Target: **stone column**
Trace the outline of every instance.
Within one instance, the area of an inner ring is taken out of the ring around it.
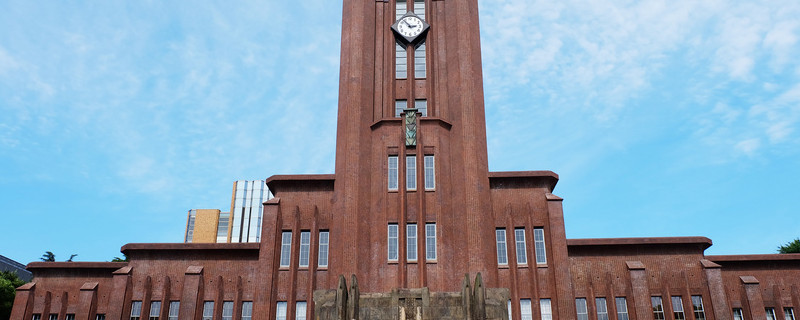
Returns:
[[[730,319],[732,310],[729,305],[725,292],[723,281],[721,277],[721,266],[704,258],[701,262],[704,269],[709,291],[711,298],[711,305],[713,309],[714,317],[717,319]]]
[[[21,286],[16,289],[16,294],[13,306],[12,311],[10,316],[10,320],[22,320],[31,319],[35,293],[35,282],[31,282]]]
[[[79,298],[78,296],[79,301],[76,312],[76,320],[92,320],[92,315],[96,313],[97,303],[97,292],[98,282],[86,282],[80,289]]]
[[[197,315],[199,309],[202,302],[201,300],[203,296],[203,266],[189,266],[185,273],[183,291],[180,304],[179,318],[190,320],[198,318]]]
[[[766,314],[760,288],[759,281],[753,276],[739,276],[742,283],[746,300],[745,300],[748,307],[749,319],[766,319]]]
[[[113,320],[122,319],[126,305],[130,301],[131,289],[131,278],[132,266],[127,266],[112,272],[113,278],[112,277],[113,289],[110,294],[107,313],[106,313],[107,320]]]
[[[637,319],[647,319],[652,318],[652,312],[650,298],[650,294],[645,271],[645,265],[639,261],[626,261],[626,264],[629,271],[632,291],[633,296],[632,303]]]

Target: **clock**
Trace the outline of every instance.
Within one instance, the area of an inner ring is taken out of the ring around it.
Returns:
[[[412,12],[408,12],[398,19],[391,27],[391,28],[402,41],[405,44],[415,43],[424,38],[424,35],[428,30],[430,26],[418,16]]]

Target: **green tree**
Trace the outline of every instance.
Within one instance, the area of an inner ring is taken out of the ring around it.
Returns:
[[[127,255],[123,254],[124,259],[119,257],[115,257],[110,261],[113,262],[129,262],[129,257],[128,259]]]
[[[79,255],[77,254],[72,254],[68,260],[65,261],[68,262],[73,262],[73,258]]]
[[[52,252],[48,251],[46,251],[40,259],[45,262],[55,262],[55,256]]]
[[[778,252],[782,254],[791,253],[800,253],[800,238],[798,238],[786,244],[778,247]]]
[[[16,272],[4,271],[0,271],[0,320],[8,320],[10,317],[11,311],[14,301],[16,288],[26,283],[24,281],[18,278]]]

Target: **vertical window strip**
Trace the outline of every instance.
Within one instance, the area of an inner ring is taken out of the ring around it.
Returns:
[[[242,315],[241,320],[252,320],[252,308],[253,302],[251,301],[243,301],[242,304]]]
[[[575,301],[576,304],[576,308],[577,320],[588,320],[588,310],[586,298],[576,298]]]
[[[609,320],[607,306],[606,298],[604,297],[597,297],[599,298],[595,298],[597,317],[598,320]]]
[[[169,305],[168,320],[177,320],[179,315],[180,302],[178,301],[170,301]]]
[[[221,243],[227,242],[228,230],[229,221],[230,217],[230,213],[220,213],[217,231],[217,235],[216,242]]]
[[[789,307],[784,307],[784,310],[785,320],[795,320],[794,311],[793,313],[793,308]]]
[[[65,320],[75,320],[75,314],[66,314],[65,316]]]
[[[527,264],[526,246],[525,237],[525,232],[524,228],[517,228],[514,230],[515,234],[515,244],[517,263],[520,264]]]
[[[417,261],[417,224],[408,224],[406,233],[407,237],[407,261]]]
[[[193,235],[194,227],[196,216],[196,210],[192,209],[194,210],[190,210],[189,219],[187,226],[187,230],[185,239],[185,243],[191,243],[193,239]]]
[[[407,100],[403,99],[397,99],[399,100],[395,100],[395,117],[403,117],[404,113],[404,110],[408,108]]]
[[[425,99],[416,99],[414,103],[414,108],[416,108],[423,118],[428,116],[427,100]]]
[[[408,10],[407,4],[406,0],[396,0],[396,20],[403,16]]]
[[[655,320],[664,320],[665,318],[663,305],[662,298],[659,296],[652,296],[651,299],[652,308]]]
[[[426,190],[435,190],[435,159],[433,155],[424,155],[424,165],[425,187]]]
[[[56,314],[50,314],[49,316],[49,320],[58,320],[58,315]],[[138,317],[137,318],[138,320]]]
[[[307,305],[306,301],[300,301],[296,302],[296,311],[295,320],[306,320],[307,306]]]
[[[540,299],[540,307],[541,319],[544,320],[552,320],[552,316],[551,299]]]
[[[202,320],[211,320],[213,319],[213,315],[214,303],[213,301],[205,301],[203,305],[203,307]]]
[[[106,319],[105,314],[96,314],[96,319],[94,320],[104,320]],[[35,318],[32,320],[41,320],[40,316],[39,318]]]
[[[433,261],[437,260],[437,258],[436,224],[434,223],[427,223],[426,226],[426,260]]]
[[[280,267],[289,267],[291,258],[291,251],[292,231],[283,231],[282,234],[281,255],[280,262]]]
[[[416,190],[417,185],[416,182],[417,171],[416,168],[416,155],[410,155],[406,157],[406,184],[407,190],[412,191]]]
[[[531,299],[521,299],[520,302],[520,309],[521,319],[524,320],[532,320],[532,314]]]
[[[496,230],[496,234],[497,256],[499,265],[507,265],[508,261],[506,243],[506,236],[504,228],[498,228]]]
[[[734,320],[744,320],[743,315],[742,309],[740,308],[733,308],[733,314]]]
[[[422,79],[426,78],[426,46],[424,42],[415,48],[414,53],[414,76],[418,79]]]
[[[234,302],[232,301],[223,301],[222,318],[222,320],[232,320],[233,316],[233,306]]]
[[[310,245],[310,231],[301,231],[300,248],[299,267],[309,267]]]
[[[394,191],[398,190],[398,181],[399,177],[398,164],[398,156],[388,156],[388,188],[390,191]]]
[[[160,313],[161,309],[161,302],[159,301],[152,301],[150,306],[149,319],[152,320],[158,320],[159,318]]]
[[[512,310],[511,299],[507,300],[507,304],[508,318],[509,320],[513,319],[512,316]],[[37,320],[39,319],[35,319],[33,320]]]
[[[41,314],[32,314],[32,316],[31,320],[41,320]],[[99,313],[98,316],[100,316]]]
[[[705,320],[705,315],[704,308],[702,300],[702,296],[696,295],[695,296],[691,296],[692,303],[695,320]]]
[[[776,317],[774,308],[765,308],[766,315],[766,319],[769,320],[776,320]]]
[[[418,15],[421,19],[425,20],[425,4],[424,0],[415,0],[414,3],[414,13]]]
[[[679,296],[672,296],[671,299],[674,318],[676,320],[685,320],[684,307],[683,309],[682,298]]]
[[[387,243],[388,249],[388,261],[398,261],[398,234],[399,232],[397,224],[388,224],[388,239]]]
[[[142,302],[143,301],[132,301],[131,311],[130,318],[132,320],[139,320],[141,316]]]
[[[546,256],[545,241],[544,232],[543,228],[533,228],[534,234],[535,247],[536,263],[539,264],[546,264],[547,262]]]
[[[286,320],[287,318],[287,302],[285,301],[278,301],[276,307],[276,320]]]
[[[318,262],[318,267],[327,267],[328,265],[329,238],[329,231],[320,231],[319,235]]]
[[[627,306],[627,302],[625,297],[616,297],[615,300],[617,315],[617,320],[629,320],[629,318]]]
[[[396,79],[407,79],[407,67],[408,61],[407,63],[408,58],[407,49],[398,43],[396,43],[396,55],[395,59],[396,67]]]

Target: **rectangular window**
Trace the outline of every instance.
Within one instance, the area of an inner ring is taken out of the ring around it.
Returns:
[[[606,299],[603,297],[598,297],[600,298],[595,298],[597,317],[598,320],[609,320]]]
[[[435,190],[435,160],[433,155],[424,155],[424,164],[425,186],[425,190]]]
[[[309,263],[310,247],[310,231],[301,231],[300,248],[299,267],[308,267]]]
[[[251,320],[252,318],[252,305],[253,305],[252,301],[243,301],[242,304],[242,315],[241,320]]]
[[[425,227],[426,239],[426,260],[430,261],[434,261],[437,259],[436,236],[436,223],[427,223]]]
[[[227,242],[228,236],[228,229],[230,217],[230,213],[224,212],[226,213],[220,213],[217,231],[217,236],[216,243],[223,243]]]
[[[616,307],[617,313],[617,320],[629,320],[629,317],[627,307],[627,302],[625,297],[616,297],[615,300]]]
[[[402,118],[404,114],[404,110],[407,109],[407,100],[402,99],[400,100],[396,100],[395,103],[395,116],[399,118]]]
[[[233,316],[233,306],[234,302],[232,301],[223,301],[222,318],[222,320],[232,320]]]
[[[507,304],[508,318],[509,320],[513,319],[512,316],[512,312],[511,299],[507,300]],[[39,319],[34,319],[37,320]]]
[[[784,310],[785,320],[795,320],[794,311],[793,313],[793,308],[789,307],[785,307]]]
[[[515,236],[517,264],[527,264],[526,246],[525,237],[525,232],[524,228],[515,228],[514,233],[515,231]]]
[[[304,301],[300,301],[296,302],[296,311],[295,320],[306,320],[306,315],[307,303]]]
[[[407,190],[411,191],[416,190],[417,185],[416,182],[416,155],[406,156],[406,184]]]
[[[744,320],[743,313],[741,308],[733,308],[733,314],[734,320]]]
[[[287,318],[287,302],[285,301],[279,301],[277,302],[276,311],[276,320],[286,320]]]
[[[48,319],[51,320],[58,320],[58,314],[50,314]]]
[[[97,314],[96,316],[96,320],[104,320],[106,319],[105,314]],[[36,320],[40,320],[40,318],[38,319],[33,319]]]
[[[169,309],[168,320],[177,320],[179,315],[179,311],[180,303],[179,301],[170,301],[169,305]]]
[[[533,228],[534,234],[535,248],[536,264],[545,264],[547,263],[545,247],[545,241],[544,232],[543,228]]]
[[[541,319],[544,320],[552,320],[552,316],[551,301],[550,299],[540,299],[540,307]]]
[[[398,180],[399,176],[398,171],[398,156],[388,156],[388,190],[393,191],[398,190]]]
[[[142,306],[142,301],[132,301],[130,319],[133,320],[139,320],[141,316]],[[52,319],[52,314],[51,317]]]
[[[281,257],[280,258],[280,267],[289,267],[291,258],[291,251],[292,231],[283,231],[282,234]]]
[[[397,20],[405,14],[408,10],[407,4],[406,0],[396,0],[396,19],[394,20]]]
[[[524,320],[532,320],[532,311],[531,300],[529,299],[521,299],[520,302],[520,307],[521,319]]]
[[[396,65],[396,79],[407,79],[407,51],[403,46],[396,42],[396,55],[395,59]]]
[[[498,228],[496,231],[497,256],[499,265],[507,265],[508,261],[506,243],[506,234],[504,228]]]
[[[776,317],[774,308],[765,308],[766,316],[767,320],[776,320]]]
[[[407,224],[407,261],[417,261],[417,224]]]
[[[203,306],[202,316],[202,320],[212,320],[213,318],[214,306],[214,302],[212,301],[204,301]]]
[[[65,320],[75,320],[75,314],[66,314],[65,316]]]
[[[705,320],[705,315],[704,308],[702,300],[702,296],[696,295],[695,296],[691,296],[692,303],[695,320]]]
[[[41,320],[41,314],[32,314],[32,316],[31,320]]]
[[[159,301],[153,301],[151,302],[149,319],[152,320],[158,320],[160,316],[161,308],[161,302]]]
[[[388,224],[388,239],[387,243],[388,249],[388,261],[397,261],[399,255],[398,251],[398,247],[399,243],[398,244],[399,230],[397,224]]]
[[[415,102],[414,108],[416,108],[423,118],[428,116],[427,100],[425,99],[416,99]]]
[[[328,266],[328,261],[329,239],[329,231],[320,231],[319,234],[318,262],[318,266],[323,268]]]
[[[683,309],[682,298],[679,296],[672,296],[671,299],[674,318],[676,320],[685,320],[684,307]]]
[[[190,209],[189,214],[185,239],[185,243],[192,243],[193,237],[194,226],[196,217],[196,210],[191,210]]]
[[[426,78],[426,46],[424,42],[416,47],[414,51],[414,72],[415,78],[420,79]]]
[[[576,298],[575,301],[576,304],[576,308],[577,320],[588,320],[588,311],[586,298]]]
[[[414,3],[414,13],[418,15],[420,18],[424,20],[425,14],[425,4],[424,0],[415,0]]]
[[[652,296],[651,299],[652,306],[654,317],[655,320],[664,320],[665,318],[663,305],[662,298],[659,296]]]

